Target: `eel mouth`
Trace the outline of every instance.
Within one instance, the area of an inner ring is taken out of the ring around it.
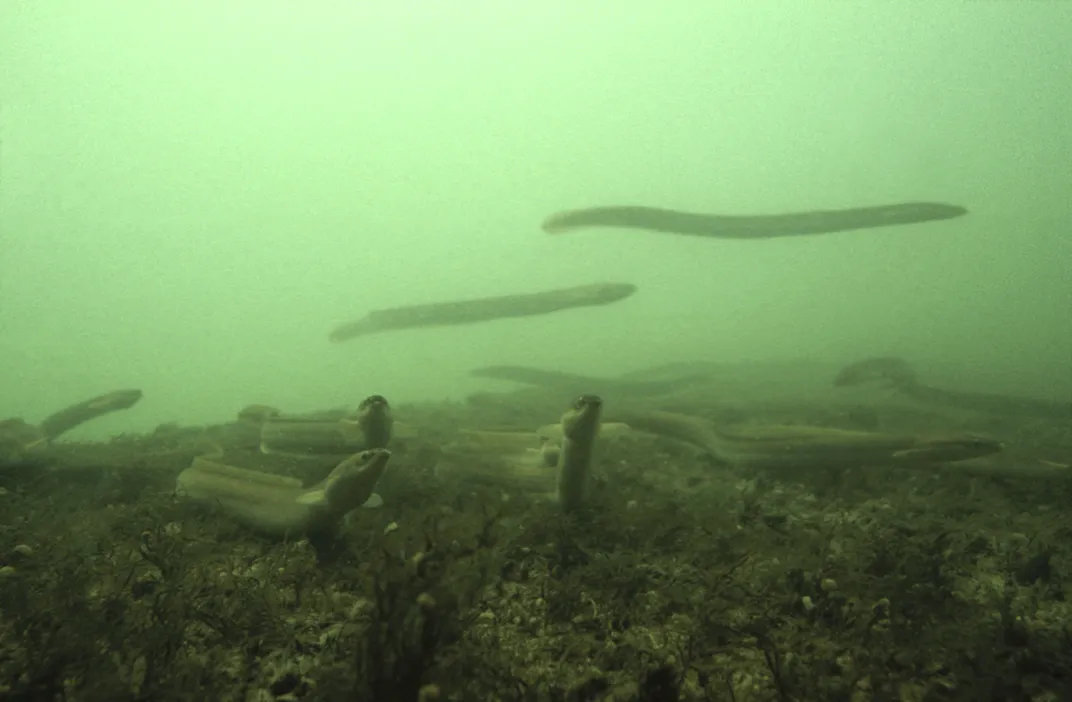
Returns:
[[[561,424],[564,436],[569,439],[581,439],[593,435],[599,424],[603,403],[602,398],[596,395],[586,394],[578,397],[563,416]]]
[[[602,406],[603,402],[602,398],[596,395],[587,394],[579,396],[574,402],[572,407],[575,409],[581,411],[587,410],[591,408],[598,408]]]
[[[353,467],[354,472],[363,473],[383,468],[389,460],[391,456],[391,451],[385,448],[372,448],[361,451],[357,454]]]

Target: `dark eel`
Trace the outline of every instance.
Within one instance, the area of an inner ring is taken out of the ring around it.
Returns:
[[[76,404],[59,411],[45,418],[38,426],[44,437],[50,441],[81,424],[109,413],[128,409],[138,402],[142,397],[142,391],[135,389],[125,389],[104,394]]]
[[[604,283],[526,294],[519,294],[437,303],[422,304],[371,311],[363,318],[339,325],[330,333],[331,342],[340,342],[361,336],[385,331],[438,326],[470,324],[498,319],[541,315],[579,307],[608,305],[634,295],[637,289],[635,285],[624,283]]]
[[[833,384],[840,387],[854,386],[871,381],[883,381],[902,394],[914,400],[935,405],[1001,415],[1038,417],[1065,420],[1072,420],[1072,403],[1001,394],[946,390],[919,382],[913,369],[902,359],[894,357],[880,357],[865,359],[848,365],[839,372]]]
[[[568,513],[583,507],[586,496],[593,450],[599,429],[603,400],[596,395],[583,395],[577,399],[561,419],[563,437],[557,458],[557,477],[556,486],[558,498],[562,509]]]
[[[544,220],[542,227],[547,233],[560,233],[580,228],[605,227],[637,229],[725,239],[757,239],[816,234],[917,223],[955,218],[967,214],[966,208],[943,203],[911,202],[890,205],[834,210],[820,210],[771,215],[742,215],[734,216],[692,213],[668,209],[638,206],[607,206],[568,210],[556,213]]]
[[[839,387],[849,387],[872,381],[880,381],[888,386],[896,388],[905,387],[918,384],[918,380],[915,371],[905,360],[895,357],[874,357],[855,362],[844,367],[839,371],[834,380],[834,386]]]

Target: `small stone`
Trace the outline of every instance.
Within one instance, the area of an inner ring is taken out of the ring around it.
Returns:
[[[13,550],[15,554],[24,557],[28,557],[33,555],[33,549],[29,546],[24,544],[20,544],[15,546]]]
[[[810,596],[803,596],[801,599],[801,604],[806,611],[810,611],[814,610],[816,606],[812,600]]]
[[[400,528],[397,522],[392,522],[384,527],[383,533],[385,536],[396,531]]]
[[[835,580],[829,578],[823,579],[820,583],[820,588],[825,592],[831,592],[836,590],[838,586]]]
[[[4,566],[0,568],[0,578],[6,578],[14,576],[16,573],[16,569],[11,566]]]

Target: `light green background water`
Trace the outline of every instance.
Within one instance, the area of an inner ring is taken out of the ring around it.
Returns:
[[[949,384],[1068,398],[1072,382],[1072,2],[531,2],[192,2],[0,0],[0,415],[37,419],[65,404],[118,387],[141,387],[147,395],[138,409],[96,423],[99,432],[224,419],[248,402],[267,402],[295,411],[353,403],[373,391],[397,401],[451,397],[494,384],[465,376],[474,365],[508,362],[598,374],[675,360],[810,357],[839,362],[874,354],[904,354]],[[644,204],[735,215],[884,204],[934,199],[967,206],[972,214],[949,222],[791,240],[729,242],[611,230],[547,236],[538,223],[555,209],[600,204]],[[325,338],[336,323],[383,306],[545,289],[599,281],[633,281],[642,291],[619,306],[477,326],[387,334],[333,346]]]

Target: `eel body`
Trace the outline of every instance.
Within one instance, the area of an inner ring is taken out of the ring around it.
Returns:
[[[29,460],[46,452],[48,448],[48,441],[41,431],[39,427],[28,423],[20,418],[0,419],[0,465],[18,463]]]
[[[669,209],[639,206],[607,206],[568,210],[553,214],[543,222],[542,227],[547,233],[560,233],[584,228],[603,227],[635,229],[722,239],[756,239],[819,234],[944,220],[962,216],[968,212],[965,208],[951,204],[928,202],[908,202],[889,205],[833,210],[819,210],[770,215],[725,215],[693,213]]]
[[[355,417],[346,417],[336,420],[325,420],[278,415],[266,417],[261,425],[260,449],[263,454],[312,455],[338,455],[355,453],[361,450],[386,447],[390,441],[394,422],[392,412],[388,402],[382,395],[372,395],[361,402]]]
[[[837,387],[848,387],[862,384],[868,382],[881,382],[893,387],[902,387],[916,384],[918,380],[915,370],[903,359],[896,357],[874,357],[852,363],[842,368],[835,377],[833,384]]]
[[[916,401],[949,407],[1001,415],[1028,417],[1035,417],[1068,421],[1072,420],[1072,403],[1051,401],[1036,398],[987,393],[948,390],[919,383],[898,387],[899,391]]]
[[[110,413],[130,408],[142,398],[142,391],[135,389],[123,389],[97,396],[62,409],[50,415],[36,425],[30,424],[19,418],[0,420],[0,463],[18,463],[37,455],[46,453],[52,441],[74,428],[84,423]]]
[[[558,423],[547,425],[535,431],[487,431],[463,430],[448,444],[443,447],[441,459],[435,468],[437,476],[481,483],[559,501],[566,511],[583,505],[596,437],[602,432],[600,420],[602,400],[596,396],[584,395],[574,401]],[[610,424],[605,427],[614,435],[629,433],[629,428],[621,424]]]
[[[520,383],[550,390],[569,392],[577,392],[580,387],[599,388],[602,394],[617,394],[641,397],[664,395],[679,391],[710,379],[706,374],[692,374],[669,378],[648,380],[634,379],[597,378],[585,375],[510,365],[496,365],[478,368],[469,372],[472,376]]]
[[[557,459],[557,447],[530,432],[463,431],[456,439],[442,448],[442,454],[434,469],[437,477],[481,484],[507,490],[514,490],[538,496],[552,495],[554,486],[554,469]]]
[[[335,528],[343,517],[352,510],[374,500],[373,489],[388,465],[390,452],[385,449],[372,449],[357,453],[337,465],[322,482],[310,488],[302,488],[300,481],[292,478],[230,466],[204,457],[195,458],[190,467],[178,475],[176,488],[179,495],[191,500],[216,507],[229,518],[255,530],[275,536],[283,536],[325,532]]]
[[[1063,420],[1072,420],[1072,403],[1051,401],[1035,398],[989,393],[947,390],[919,382],[915,372],[905,360],[895,357],[877,357],[862,360],[848,365],[841,370],[835,378],[834,386],[847,387],[875,381],[884,382],[905,396],[922,403],[1007,416],[1036,417]]]
[[[620,418],[634,429],[672,438],[692,444],[708,452],[721,462],[741,467],[757,469],[802,468],[840,468],[883,465],[917,467],[956,462],[993,454],[1002,450],[1002,443],[982,437],[953,435],[930,438],[807,426],[767,426],[751,428],[748,432],[726,432],[705,419],[665,411],[630,412]]]
[[[142,398],[142,391],[135,389],[125,389],[104,394],[76,404],[59,411],[47,417],[38,425],[47,440],[52,440],[83,423],[110,413],[130,408]]]
[[[631,296],[638,290],[635,285],[624,283],[602,283],[526,294],[519,294],[399,307],[370,311],[365,317],[339,325],[330,334],[329,339],[336,343],[371,334],[395,330],[441,326],[464,325],[500,319],[540,315],[581,307],[608,305]]]
[[[599,428],[603,402],[600,397],[593,395],[581,395],[562,417],[561,424],[563,437],[557,460],[557,481],[556,485],[558,500],[563,510],[567,512],[575,511],[583,506],[585,501],[593,451]]]
[[[272,406],[261,404],[252,404],[244,407],[237,413],[237,419],[242,422],[245,422],[259,426],[269,419],[280,416],[282,414],[280,410]]]

